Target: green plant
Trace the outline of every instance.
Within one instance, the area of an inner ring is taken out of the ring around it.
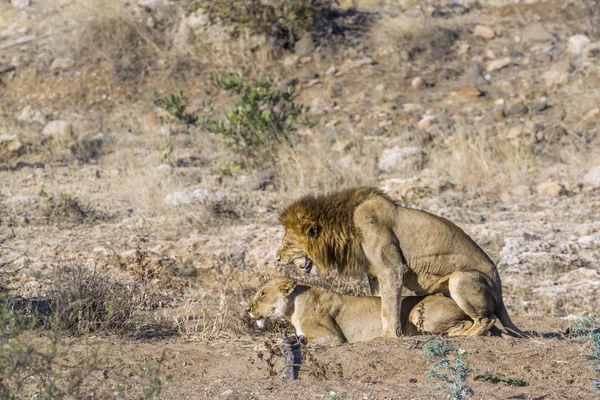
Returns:
[[[520,387],[529,385],[524,379],[520,378],[510,378],[503,374],[499,373],[495,373],[492,371],[486,371],[484,374],[478,375],[474,377],[474,380],[479,381],[483,381],[483,382],[496,384],[499,383],[503,383],[507,386]]]
[[[202,125],[210,131],[224,135],[228,141],[230,150],[235,153],[240,155],[245,166],[256,167],[270,166],[276,162],[277,147],[284,142],[293,147],[295,140],[296,120],[304,111],[304,107],[294,102],[295,96],[294,87],[290,86],[282,93],[274,84],[272,78],[256,79],[246,85],[242,74],[232,74],[226,77],[212,76],[213,81],[216,86],[225,90],[234,92],[241,96],[235,105],[227,109],[225,118],[206,118],[201,121]]]
[[[449,340],[438,336],[425,343],[424,348],[424,356],[429,359],[432,359],[434,362],[427,372],[427,379],[435,378],[441,380],[444,384],[431,390],[432,391],[449,390],[455,400],[471,399],[474,393],[472,388],[468,386],[466,382],[472,372],[465,360],[466,355],[468,355],[467,351],[462,348],[458,349],[451,344]],[[455,359],[453,366],[451,358]]]
[[[292,46],[297,39],[305,34],[309,33],[318,39],[337,29],[332,17],[337,0],[222,0],[220,1],[197,1],[189,7],[189,12],[194,12],[201,8],[206,12],[213,23],[220,22],[225,26],[230,27],[230,32],[233,37],[239,36],[240,31],[247,30],[252,32],[276,37],[283,40],[283,46]]]
[[[197,123],[198,119],[197,117],[186,112],[187,108],[187,103],[181,90],[176,93],[163,97],[155,90],[152,94],[153,103],[167,112],[170,120],[185,123],[189,125],[193,125]]]
[[[582,355],[591,361],[587,364],[595,367],[594,369],[599,378],[591,378],[591,383],[594,388],[600,390],[600,324],[595,314],[589,314],[589,316],[576,320],[571,330],[577,335],[589,340],[593,347],[593,349],[590,353]]]

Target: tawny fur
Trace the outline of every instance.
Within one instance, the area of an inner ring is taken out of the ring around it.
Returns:
[[[446,219],[423,211],[400,206],[380,190],[368,186],[317,196],[305,196],[292,203],[280,214],[280,221],[286,231],[276,257],[282,261],[290,263],[305,258],[309,270],[313,262],[323,275],[333,268],[343,274],[367,274],[373,295],[381,293],[382,301],[381,315],[383,336],[396,336],[401,330],[400,311],[403,285],[419,295],[442,293],[451,296],[465,313],[474,320],[474,326],[464,335],[482,335],[499,319],[507,330],[517,335],[525,334],[512,323],[503,303],[500,278],[495,265],[483,250],[460,228]]]
[[[247,308],[250,316],[262,322],[264,318],[285,318],[294,325],[297,334],[307,337],[310,343],[335,344],[372,340],[381,336],[381,299],[377,297],[364,297],[344,296],[327,289],[288,278],[277,278],[270,281],[258,290]],[[426,333],[435,334],[459,335],[471,328],[473,322],[457,305],[453,300],[442,295],[408,296],[403,299],[401,313],[403,324],[403,336],[410,336]]]

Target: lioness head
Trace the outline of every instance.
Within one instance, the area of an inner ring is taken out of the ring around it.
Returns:
[[[295,280],[286,278],[277,278],[270,281],[258,290],[249,304],[247,310],[251,318],[255,319],[259,328],[264,328],[265,318],[283,318],[287,303],[287,299],[292,293],[296,287],[297,283]]]

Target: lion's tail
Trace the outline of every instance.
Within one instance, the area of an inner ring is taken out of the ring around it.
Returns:
[[[497,305],[495,314],[503,326],[506,331],[513,336],[518,337],[529,337],[533,336],[533,332],[526,332],[521,330],[514,325],[509,316],[503,301],[501,297]]]

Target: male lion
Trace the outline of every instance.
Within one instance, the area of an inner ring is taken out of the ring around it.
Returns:
[[[279,219],[286,231],[276,259],[288,263],[303,263],[299,267],[309,273],[314,263],[323,275],[332,267],[344,274],[366,274],[373,295],[381,294],[382,302],[381,313],[383,337],[394,337],[401,332],[400,312],[403,285],[418,295],[447,293],[473,321],[473,325],[459,335],[483,335],[499,319],[505,329],[514,335],[521,336],[525,334],[512,323],[502,300],[501,281],[495,265],[486,254],[464,231],[448,220],[420,210],[402,207],[381,191],[371,187],[361,187],[318,196],[305,196],[294,202],[283,211]]]
[[[333,344],[371,340],[381,336],[381,297],[364,297],[344,296],[327,289],[286,278],[274,278],[259,289],[248,306],[248,314],[256,320],[259,327],[264,327],[264,320],[268,318],[285,318],[295,327],[297,335],[306,337],[310,343]],[[409,296],[403,298],[401,313],[403,324],[402,335],[409,336],[423,333],[457,335],[473,325],[473,321],[462,311],[452,299],[441,295],[430,296]]]

